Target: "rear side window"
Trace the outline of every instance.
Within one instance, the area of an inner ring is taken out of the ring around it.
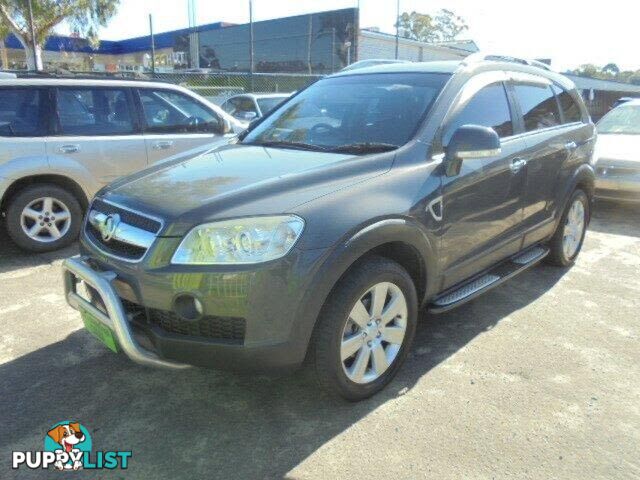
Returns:
[[[214,113],[192,98],[177,92],[162,90],[141,89],[139,93],[142,104],[147,132],[172,134],[187,133],[218,133],[221,129],[220,121]]]
[[[572,96],[565,90],[555,85],[554,84],[553,89],[557,97],[564,116],[564,123],[582,122],[582,114],[579,106]]]
[[[65,88],[57,91],[57,112],[61,135],[93,136],[116,135],[122,135],[134,133],[134,127],[126,90],[116,89]]]
[[[469,102],[455,118],[452,122],[447,130],[447,134],[444,140],[444,144],[447,145],[455,130],[464,125],[478,125],[493,128],[500,138],[504,138],[513,135],[513,125],[505,89],[502,83],[497,83],[483,88],[475,94]]]
[[[0,136],[5,137],[24,137],[39,136],[45,134],[45,116],[42,111],[42,104],[45,90],[33,88],[18,89],[14,88],[8,89],[0,89]]]
[[[519,104],[524,119],[525,131],[528,132],[560,125],[560,117],[558,109],[558,105],[554,94],[549,86],[528,85],[516,84],[514,87],[517,100]]]

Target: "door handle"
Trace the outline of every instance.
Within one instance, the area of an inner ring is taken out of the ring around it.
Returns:
[[[577,145],[575,141],[571,141],[565,144],[565,149],[569,150],[567,151],[572,151],[576,149],[577,147]]]
[[[76,144],[67,144],[59,147],[58,152],[68,154],[75,153],[79,151],[80,151],[80,146]]]
[[[517,173],[521,170],[526,166],[527,162],[525,159],[517,158],[512,160],[510,167],[511,170],[514,174]]]
[[[154,142],[153,148],[157,150],[165,150],[170,149],[173,145],[174,141],[159,141],[155,143]]]

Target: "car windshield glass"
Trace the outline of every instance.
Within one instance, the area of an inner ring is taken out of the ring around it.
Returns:
[[[318,150],[329,151],[355,145],[359,146],[353,153],[370,153],[372,149],[360,147],[364,145],[385,145],[388,149],[404,145],[414,134],[450,75],[430,73],[389,73],[385,74],[369,74],[327,78],[319,81],[281,106],[268,118],[247,134],[243,140],[245,144],[267,144],[277,142],[280,147],[286,148],[285,141],[299,146],[302,142],[309,148],[316,146]],[[376,146],[375,151],[382,150]]]
[[[261,98],[257,99],[257,102],[263,115],[265,115],[285,100],[286,97],[272,97],[268,98]]]
[[[640,135],[640,105],[623,105],[616,108],[610,112],[599,121],[597,125],[597,132],[603,134],[629,134]]]

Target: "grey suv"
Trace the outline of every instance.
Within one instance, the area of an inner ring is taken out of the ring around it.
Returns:
[[[96,191],[113,180],[175,155],[191,151],[200,152],[215,145],[228,142],[232,132],[243,130],[239,123],[216,106],[182,87],[160,83],[117,80],[49,78],[0,79],[0,211],[6,218],[6,228],[17,245],[31,251],[54,250],[72,242],[80,231],[83,211]]]
[[[379,392],[393,377],[409,352],[421,307],[435,314],[457,307],[546,258],[552,264],[568,267],[580,252],[589,217],[595,177],[590,163],[595,141],[594,127],[581,99],[569,79],[541,68],[513,61],[488,61],[475,57],[464,62],[411,63],[371,67],[332,75],[301,91],[241,135],[239,142],[198,158],[161,165],[116,182],[101,191],[91,205],[81,237],[81,257],[65,260],[65,288],[69,303],[80,311],[86,327],[111,348],[142,364],[179,368],[192,364],[217,368],[292,368],[307,362],[326,389],[354,401]]]

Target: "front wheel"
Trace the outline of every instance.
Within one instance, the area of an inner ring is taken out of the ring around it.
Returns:
[[[312,344],[311,358],[319,384],[331,393],[351,401],[358,401],[371,396],[386,386],[396,374],[407,355],[415,334],[418,308],[416,290],[411,278],[405,270],[397,263],[382,257],[371,257],[352,269],[334,288],[320,316]]]
[[[590,203],[588,198],[584,191],[578,189],[573,194],[564,212],[557,229],[549,244],[550,252],[547,258],[549,262],[554,265],[565,267],[572,265],[575,261],[582,247],[590,215]]]
[[[73,195],[57,185],[43,184],[36,184],[28,187],[11,199],[7,209],[7,230],[10,236],[19,247],[25,250],[35,252],[45,252],[59,249],[68,245],[77,238],[80,228],[82,216],[82,209],[80,203]]]

